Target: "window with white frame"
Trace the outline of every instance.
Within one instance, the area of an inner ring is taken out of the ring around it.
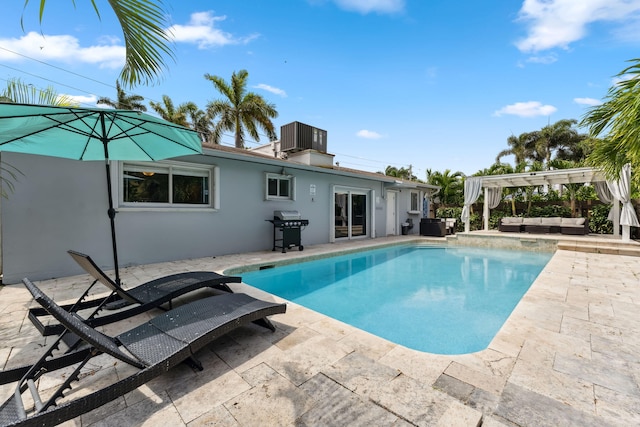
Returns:
[[[150,206],[201,207],[213,207],[214,175],[215,167],[192,165],[156,163],[123,163],[121,177],[122,202],[124,206]]]
[[[267,200],[295,200],[295,177],[288,175],[268,173],[266,175],[266,183],[265,196]]]
[[[418,191],[411,191],[410,194],[410,199],[409,212],[414,213],[420,213],[420,192]]]

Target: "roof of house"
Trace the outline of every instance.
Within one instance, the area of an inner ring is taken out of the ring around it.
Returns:
[[[232,159],[279,166],[289,169],[296,169],[314,171],[314,172],[370,179],[387,183],[387,187],[400,188],[412,188],[420,190],[433,191],[439,190],[439,186],[424,183],[416,181],[404,180],[383,174],[342,167],[334,165],[330,166],[315,166],[294,162],[252,150],[242,149],[221,145],[204,143],[203,146],[203,154],[213,156]]]

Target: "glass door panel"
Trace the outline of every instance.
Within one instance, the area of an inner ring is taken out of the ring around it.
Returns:
[[[351,235],[353,237],[358,236],[362,236],[367,235],[367,216],[366,201],[367,197],[363,194],[351,194],[351,214],[352,212]]]
[[[349,193],[335,193],[335,197],[334,201],[335,207],[335,238],[341,238],[349,236],[349,206],[348,202],[349,198]]]

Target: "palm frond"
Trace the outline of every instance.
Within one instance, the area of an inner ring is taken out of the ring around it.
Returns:
[[[163,9],[161,0],[108,0],[122,28],[126,50],[126,62],[119,79],[131,87],[140,84],[148,84],[154,82],[161,74],[166,65],[164,57],[175,59],[171,44],[171,36],[166,29],[166,15]]]

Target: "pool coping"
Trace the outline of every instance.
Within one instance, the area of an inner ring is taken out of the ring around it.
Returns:
[[[217,367],[198,373],[180,368],[127,397],[81,417],[84,426],[98,421],[116,423],[142,412],[148,425],[198,425],[214,422],[223,425],[252,425],[258,419],[264,424],[326,424],[327,416],[341,416],[346,425],[380,423],[400,425],[514,425],[637,425],[640,397],[637,355],[640,351],[640,323],[637,319],[640,271],[636,257],[557,250],[485,351],[458,356],[441,356],[408,349],[290,302],[286,314],[274,316],[275,335],[252,329],[232,334],[204,356],[204,361]],[[10,322],[4,324],[1,355],[4,361],[39,350],[34,344],[42,341],[24,316],[31,301],[23,287],[11,284],[1,289],[0,310]],[[282,259],[294,254],[260,252],[125,268],[122,278],[131,284],[172,272],[200,269],[223,271],[239,263]],[[86,286],[88,279],[82,276],[39,282],[60,300]],[[281,299],[245,284],[233,284],[233,289],[274,301]],[[335,244],[304,248],[312,254],[335,249]],[[392,244],[404,244],[412,238],[388,239]],[[373,246],[368,241],[344,246]]]

